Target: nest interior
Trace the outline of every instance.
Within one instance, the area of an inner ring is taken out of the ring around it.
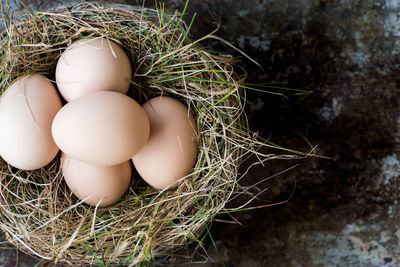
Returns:
[[[134,175],[130,189],[119,202],[107,208],[92,208],[80,202],[70,191],[63,180],[58,158],[44,168],[29,172],[16,169],[10,166],[0,158],[0,226],[10,241],[25,252],[46,261],[71,265],[92,263],[133,265],[166,255],[172,250],[194,241],[201,244],[201,233],[214,216],[223,210],[226,203],[237,188],[238,167],[243,157],[255,153],[263,145],[247,130],[243,110],[244,97],[239,84],[245,77],[236,75],[234,70],[235,60],[214,55],[201,48],[199,43],[202,39],[195,41],[189,40],[189,26],[183,23],[181,14],[168,15],[161,9],[147,9],[139,7],[93,3],[85,3],[46,12],[32,12],[16,19],[3,6],[3,14],[10,19],[1,37],[1,92],[3,93],[14,80],[23,75],[38,71],[54,82],[55,67],[59,57],[66,47],[79,38],[101,36],[109,38],[122,46],[130,57],[134,71],[130,95],[140,103],[159,95],[169,95],[185,103],[197,120],[199,151],[197,162],[191,174],[186,177],[175,190],[160,191],[151,188]]]

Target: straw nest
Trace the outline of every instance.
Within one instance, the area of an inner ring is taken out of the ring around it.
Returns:
[[[187,104],[197,120],[199,149],[198,160],[191,174],[186,177],[176,189],[159,192],[147,185],[135,174],[129,190],[119,202],[107,208],[92,208],[80,202],[70,191],[63,180],[58,158],[44,168],[34,171],[22,171],[9,166],[0,157],[0,226],[9,241],[23,251],[47,262],[77,265],[97,263],[103,265],[130,265],[145,264],[158,257],[167,255],[173,250],[193,241],[201,244],[205,229],[216,214],[223,212],[226,203],[238,189],[238,168],[243,159],[252,154],[258,154],[261,161],[273,158],[255,151],[266,144],[257,141],[247,129],[243,112],[244,96],[240,89],[240,83],[245,77],[235,75],[233,64],[237,63],[231,59],[210,54],[198,45],[201,40],[214,36],[210,35],[196,41],[190,41],[188,35],[189,26],[184,23],[178,13],[167,16],[162,9],[150,9],[121,5],[110,5],[95,3],[83,3],[72,7],[62,8],[48,12],[30,12],[22,17],[15,17],[3,6],[6,29],[1,36],[1,92],[3,93],[16,78],[33,71],[41,73],[53,81],[56,63],[65,48],[80,37],[104,36],[120,44],[128,54],[135,69],[130,93],[140,104],[157,95],[169,95]]]

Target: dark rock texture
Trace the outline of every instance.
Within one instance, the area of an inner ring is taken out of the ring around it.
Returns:
[[[227,266],[400,266],[400,193],[400,105],[400,2],[396,0],[274,0],[190,0],[185,20],[189,22],[195,11],[197,15],[192,31],[193,40],[216,29],[216,21],[221,25],[217,35],[238,47],[261,64],[262,69],[243,57],[244,66],[249,74],[248,83],[285,82],[287,87],[313,91],[310,95],[299,92],[274,90],[285,93],[285,97],[252,91],[248,92],[248,112],[252,129],[274,142],[286,147],[304,151],[316,147],[315,153],[333,158],[329,160],[313,157],[297,161],[276,160],[253,169],[243,182],[248,185],[266,178],[298,163],[297,167],[261,183],[257,188],[269,190],[259,196],[250,206],[264,205],[285,200],[293,193],[288,203],[272,207],[245,211],[232,215],[242,224],[232,224],[217,221],[233,221],[230,216],[218,217],[212,228],[212,234],[220,255],[218,256],[210,240],[205,245],[210,260],[202,266],[222,266],[221,257]],[[204,46],[221,53],[240,54],[220,42],[207,41]],[[185,0],[163,1],[170,10],[183,10]],[[29,1],[44,8],[53,4],[48,1]],[[145,5],[152,6],[153,1],[147,1]],[[1,251],[2,255],[8,255],[9,251]]]

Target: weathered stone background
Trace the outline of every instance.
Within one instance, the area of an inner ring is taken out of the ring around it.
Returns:
[[[252,128],[271,140],[286,147],[309,151],[310,147],[306,140],[317,147],[316,152],[333,158],[333,160],[310,158],[299,161],[273,161],[262,167],[254,168],[244,182],[252,184],[298,163],[297,167],[258,186],[260,190],[267,189],[251,206],[268,204],[287,199],[295,188],[292,198],[287,204],[233,214],[241,225],[218,222],[233,219],[223,215],[213,224],[212,233],[216,244],[226,266],[400,266],[400,146],[400,0],[190,0],[186,22],[196,11],[197,15],[191,32],[194,39],[212,31],[220,22],[220,29],[217,34],[234,44],[260,63],[263,70],[244,58],[244,64],[249,74],[248,82],[259,83],[275,81],[286,82],[288,87],[314,91],[310,96],[287,91],[286,98],[262,93],[248,92],[248,111]],[[16,265],[15,250],[1,250],[0,257],[3,267]],[[223,266],[210,242],[205,244],[210,260],[201,266]],[[211,49],[224,53],[239,54],[220,43],[214,41],[203,43]],[[182,10],[186,0],[165,0],[166,8]],[[19,255],[18,266],[31,266],[34,261],[27,256]],[[56,5],[53,1],[28,1],[34,5],[43,8]],[[146,5],[152,6],[154,1],[146,1]],[[126,1],[135,4],[136,0]]]

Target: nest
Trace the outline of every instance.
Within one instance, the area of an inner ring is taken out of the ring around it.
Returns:
[[[201,48],[199,42],[209,36],[196,41],[189,40],[188,27],[178,14],[166,15],[164,11],[121,5],[111,5],[96,3],[83,3],[76,6],[44,12],[31,12],[23,17],[13,18],[5,10],[3,15],[9,18],[6,29],[1,36],[1,92],[3,93],[16,78],[32,72],[40,72],[54,82],[55,68],[58,59],[66,47],[79,38],[85,37],[104,36],[114,41],[124,48],[132,61],[134,72],[130,95],[141,104],[158,95],[169,95],[187,104],[197,121],[199,150],[198,159],[192,172],[174,190],[157,191],[146,184],[135,174],[129,190],[119,202],[107,208],[95,208],[85,205],[71,193],[63,180],[58,158],[44,168],[33,171],[24,171],[13,168],[0,158],[0,226],[8,240],[24,252],[48,262],[77,265],[97,263],[103,265],[134,265],[148,262],[158,257],[168,255],[173,250],[193,241],[201,244],[205,228],[217,214],[223,211],[225,205],[234,192],[238,191],[238,168],[243,158],[255,153],[264,159],[269,158],[256,151],[265,144],[259,141],[247,130],[243,110],[244,96],[240,89],[240,82],[246,77],[235,74],[234,66],[237,62],[231,58],[216,56]]]

